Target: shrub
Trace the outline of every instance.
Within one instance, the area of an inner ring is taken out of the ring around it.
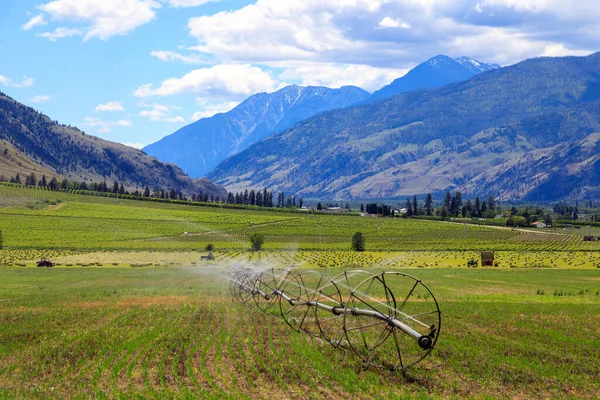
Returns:
[[[254,251],[260,251],[264,242],[264,235],[256,232],[251,234],[249,238],[251,243],[251,250]]]
[[[352,249],[356,251],[364,251],[365,249],[365,240],[364,236],[361,232],[357,232],[353,235],[352,240]]]

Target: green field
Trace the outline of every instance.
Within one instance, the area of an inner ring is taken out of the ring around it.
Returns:
[[[541,231],[508,229],[408,219],[385,219],[191,206],[96,197],[0,186],[0,224],[4,247],[0,252],[0,398],[365,398],[600,398],[600,242],[583,242],[581,233],[574,230]],[[370,368],[352,354],[290,329],[281,319],[237,303],[231,297],[222,270],[235,261],[261,266],[294,266],[333,275],[349,269],[405,271],[422,279],[435,295],[442,311],[442,333],[432,354],[404,375]],[[466,268],[468,259],[479,259],[480,250],[495,250],[498,267]],[[350,252],[350,238],[356,230],[366,235],[366,253]],[[248,236],[257,230],[266,236],[264,251],[249,252]],[[215,245],[215,261],[200,260],[208,243]],[[35,262],[45,256],[58,264],[53,268],[35,268]]]
[[[406,376],[365,367],[351,352],[338,350],[288,328],[283,321],[231,301],[224,279],[211,268],[158,268],[140,269],[115,267],[34,269],[35,268],[0,268],[0,394],[5,397],[106,397],[345,398],[401,397],[407,394],[422,397],[488,397],[597,398],[600,393],[598,348],[600,315],[600,275],[595,270],[425,269],[417,273],[434,291],[443,311],[443,325],[440,340],[432,355],[410,370]]]

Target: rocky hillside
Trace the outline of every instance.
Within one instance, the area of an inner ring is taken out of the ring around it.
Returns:
[[[542,58],[527,60],[513,66],[487,71],[468,80],[429,90],[410,92],[367,105],[324,113],[302,122],[287,131],[268,137],[245,151],[224,161],[208,177],[232,190],[253,187],[268,187],[290,193],[341,198],[362,198],[395,197],[454,189],[468,193],[488,194],[515,199],[539,199],[584,198],[598,195],[597,134],[600,130],[600,52],[586,57]]]
[[[145,152],[163,161],[175,163],[192,177],[200,177],[205,175],[226,158],[247,148],[254,143],[276,132],[282,131],[305,119],[325,111],[346,107],[368,97],[369,93],[359,88],[349,86],[338,89],[331,89],[323,87],[311,87],[289,86],[273,93],[260,93],[252,96],[230,111],[199,120],[144,148]]]
[[[192,181],[179,167],[161,162],[139,150],[92,136],[74,127],[62,125],[5,95],[0,92],[0,139],[8,143],[1,151],[6,150],[6,156],[0,166],[4,165],[6,175],[21,171],[23,176],[33,172],[39,177],[49,171],[49,176],[58,176],[77,181],[98,182],[106,182],[120,181],[128,188],[141,190],[146,186],[153,188],[175,189],[187,193],[196,193],[200,192],[222,197],[226,194],[223,188],[207,180]],[[14,162],[18,158],[24,159]]]

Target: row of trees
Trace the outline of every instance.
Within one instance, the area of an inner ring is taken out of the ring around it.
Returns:
[[[302,198],[297,199],[295,195],[286,197],[284,192],[277,193],[277,198],[275,203],[273,192],[266,189],[257,191],[253,190],[235,193],[229,192],[226,198],[221,199],[219,196],[210,195],[206,193],[193,193],[190,197],[186,196],[179,190],[173,189],[167,190],[155,187],[152,191],[147,185],[143,191],[136,190],[131,192],[126,189],[122,182],[115,181],[111,186],[105,181],[97,183],[95,182],[91,183],[71,181],[64,179],[61,181],[54,177],[48,181],[44,174],[39,181],[33,172],[24,179],[18,174],[14,177],[10,178],[9,182],[19,184],[24,184],[28,186],[36,186],[46,188],[52,190],[79,190],[103,193],[112,193],[124,195],[132,195],[138,197],[199,202],[225,202],[229,204],[246,205],[250,205],[262,207],[294,208],[298,207],[302,208],[303,202]],[[0,175],[0,181],[6,181],[5,177]]]
[[[452,194],[448,191],[441,205],[435,209],[432,195],[428,193],[423,203],[419,202],[416,195],[412,199],[407,199],[404,205],[407,216],[429,216],[438,215],[444,218],[449,217],[459,217],[492,218],[497,215],[496,202],[493,196],[489,196],[487,201],[483,201],[477,196],[473,202],[470,198],[464,201],[462,193],[458,191]],[[392,214],[392,208],[384,204],[370,203],[365,206],[361,203],[361,212],[365,212],[369,214],[375,214],[384,216],[388,216]]]

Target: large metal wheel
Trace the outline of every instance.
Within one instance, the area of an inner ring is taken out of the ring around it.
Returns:
[[[257,274],[253,285],[252,296],[257,308],[264,312],[268,312],[271,307],[277,303],[279,297],[276,292],[282,281],[289,272],[285,270],[272,268]]]
[[[437,301],[429,289],[418,279],[400,272],[383,272],[366,279],[359,283],[349,297],[344,315],[344,329],[349,345],[362,360],[372,365],[393,370],[403,370],[419,362],[431,352],[437,341],[441,325],[441,314]]]
[[[337,347],[342,339],[343,331],[340,329],[341,325],[335,322],[340,316],[333,313],[332,308],[337,307],[341,311],[343,307],[339,290],[333,281],[325,275],[314,271],[307,271],[288,275],[280,289],[284,295],[280,296],[280,309],[282,317],[291,328],[297,331],[301,330],[313,336],[318,337]]]

